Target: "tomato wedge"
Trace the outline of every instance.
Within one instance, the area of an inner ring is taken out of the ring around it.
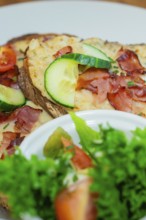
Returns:
[[[81,169],[85,169],[93,166],[91,158],[80,148],[72,143],[72,141],[63,137],[62,136],[61,140],[63,144],[64,148],[65,146],[66,151],[73,152],[74,154],[71,160],[73,164],[76,167],[74,168]],[[71,146],[72,146],[72,148],[68,148]]]
[[[55,208],[57,219],[58,220],[96,220],[97,218],[97,211],[95,203],[95,196],[91,193],[89,188],[90,186],[91,181],[88,179],[86,179],[72,185],[67,189],[66,189],[59,193],[55,201]]]
[[[16,55],[14,51],[9,45],[4,45],[6,46],[1,46],[0,49],[0,73],[2,73],[14,68],[14,66],[16,63]]]

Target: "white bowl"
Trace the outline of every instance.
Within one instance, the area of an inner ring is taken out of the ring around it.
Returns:
[[[83,111],[75,113],[86,121],[88,125],[95,129],[97,129],[99,124],[104,124],[102,125],[106,126],[108,122],[112,127],[125,131],[127,133],[132,130],[133,130],[137,127],[143,128],[146,127],[146,119],[136,115],[129,113],[119,111],[111,110],[91,110],[87,111]],[[24,155],[28,158],[33,154],[37,154],[38,156],[43,157],[43,147],[48,138],[56,128],[60,126],[61,127],[65,129],[72,137],[75,143],[77,144],[79,143],[79,139],[77,133],[76,133],[73,121],[71,119],[70,115],[65,115],[51,121],[43,125],[35,131],[25,138],[20,147]]]

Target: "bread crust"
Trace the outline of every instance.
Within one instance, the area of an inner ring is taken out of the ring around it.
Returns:
[[[54,103],[50,100],[49,100],[40,93],[42,92],[38,90],[33,84],[29,74],[29,70],[28,66],[27,57],[24,61],[24,65],[19,71],[18,81],[19,85],[23,92],[26,98],[32,101],[36,104],[41,106],[45,110],[54,118],[59,117],[59,116],[67,114],[67,112],[65,108],[55,103]]]
[[[58,34],[52,33],[38,34],[40,33],[30,33],[32,34],[27,34],[23,35],[13,38],[8,41],[7,40],[7,44],[13,44],[17,42],[24,41],[29,41],[33,39],[44,38],[45,41],[45,37],[47,39],[51,39],[56,36],[58,36]]]

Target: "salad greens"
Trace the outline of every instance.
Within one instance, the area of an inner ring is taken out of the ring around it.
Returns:
[[[117,130],[109,126],[105,127],[99,126],[99,129],[96,131],[89,127],[84,120],[80,118],[73,113],[70,114],[75,124],[83,150],[90,156],[93,161],[94,166],[88,169],[88,174],[93,180],[90,190],[98,194],[96,201],[98,212],[98,220],[138,220],[146,215],[146,128],[142,130],[138,128],[134,131],[131,138],[128,138],[126,134],[122,131]],[[65,180],[71,172],[73,174],[73,178],[76,177],[76,172],[70,163],[70,160],[73,155],[69,153],[64,153],[55,159],[48,158],[40,159],[33,155],[28,161],[19,151],[12,156],[0,161],[0,191],[7,195],[9,199],[9,203],[15,217],[20,217],[22,213],[26,213],[38,216],[46,220],[55,220],[54,201],[57,194],[68,185]]]
[[[50,158],[47,158],[43,160],[34,155],[28,160],[19,152],[10,157],[6,157],[5,159],[0,161],[0,191],[7,195],[9,203],[12,213],[15,218],[20,217],[22,213],[27,213],[34,216],[38,216],[45,220],[50,219],[55,219],[54,200],[56,196],[59,191],[66,187],[64,180],[71,171],[73,174],[72,168],[70,165],[70,161],[71,155],[67,153],[63,155],[58,159],[54,160]]]
[[[77,117],[76,115],[72,114],[72,119],[73,119],[80,138],[80,141],[83,146],[84,150],[88,153],[94,152],[94,157],[93,157],[95,165],[94,168],[90,169],[89,174],[94,180],[90,190],[99,193],[99,197],[97,200],[97,206],[99,214],[98,216],[98,220],[138,220],[146,215],[146,128],[142,130],[138,128],[134,131],[131,139],[128,139],[126,135],[123,131],[116,130],[110,127],[107,128],[99,127],[100,129],[96,136],[95,131],[92,132],[91,128],[86,125],[83,119]],[[98,136],[100,141],[95,141]]]

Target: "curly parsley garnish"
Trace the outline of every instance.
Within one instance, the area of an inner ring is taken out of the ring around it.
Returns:
[[[88,126],[83,119],[79,118],[74,114],[72,114],[72,118],[75,124],[78,133],[80,138],[81,144],[83,144],[83,148],[87,153],[94,154],[93,158],[95,166],[89,170],[89,175],[92,177],[93,181],[91,188],[92,191],[98,193],[97,203],[98,215],[98,220],[138,220],[146,216],[146,128],[142,130],[137,128],[133,133],[132,137],[128,138],[124,132],[114,129],[110,127],[104,128],[101,126],[99,127],[99,131],[95,131]]]
[[[96,131],[89,127],[84,120],[80,118],[71,112],[71,116],[75,124],[76,129],[80,138],[80,143],[84,151],[92,158],[94,166],[88,169],[87,175],[91,177],[93,181],[91,185],[91,191],[98,195],[96,202],[98,213],[98,220],[138,220],[146,216],[146,129],[137,129],[131,133],[126,134],[122,131],[112,128],[109,126],[105,127],[99,126],[99,129]],[[70,164],[71,154],[64,153],[55,159],[47,158],[43,159],[38,159],[37,156],[32,156],[29,160],[19,153],[17,153],[10,157],[6,157],[5,160],[0,161],[0,188],[0,192],[4,193],[8,197],[10,206],[15,217],[21,217],[21,215],[27,213],[36,216],[38,216],[45,220],[50,219],[55,220],[54,200],[59,192],[68,186],[70,179],[69,177],[72,176],[72,183],[78,179],[77,173]]]
[[[30,160],[27,159],[19,153],[10,157],[6,157],[5,160],[0,160],[0,176],[3,178],[0,178],[0,192],[3,192],[8,198],[9,203],[12,213],[15,218],[19,217],[23,214],[27,213],[34,216],[38,216],[45,220],[50,219],[55,219],[54,204],[54,200],[58,192],[64,188],[65,188],[67,183],[64,183],[64,180],[72,171],[73,170],[70,164],[70,159],[71,155],[67,154],[62,155],[59,159],[54,160],[49,158],[43,159],[40,160],[37,156],[33,155]]]

